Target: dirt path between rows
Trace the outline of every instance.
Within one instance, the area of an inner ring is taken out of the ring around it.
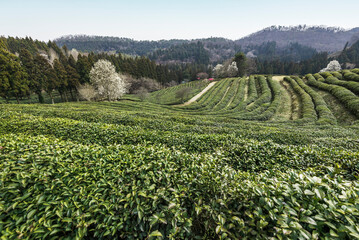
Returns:
[[[185,106],[189,105],[197,100],[205,93],[217,83],[218,82],[211,82],[210,84],[199,93],[188,101],[182,104],[178,105],[175,106]]]

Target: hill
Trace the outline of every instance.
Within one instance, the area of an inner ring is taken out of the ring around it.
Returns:
[[[354,28],[349,30],[345,30],[340,28],[331,27],[313,26],[300,25],[295,27],[275,26],[271,26],[234,42],[243,47],[254,45],[259,45],[268,41],[273,41],[277,43],[279,47],[283,47],[289,44],[295,42],[305,46],[311,47],[315,49],[319,52],[334,52],[340,50],[342,50],[346,43],[359,36],[359,28]]]
[[[89,239],[246,239],[353,239],[359,236],[358,182],[359,162],[359,128],[355,121],[359,119],[358,70],[308,75],[304,78],[288,77],[253,76],[220,80],[194,103],[187,106],[171,106],[132,99],[113,102],[80,102],[51,105],[31,104],[0,104],[0,175],[1,179],[0,198],[0,234],[7,239],[42,239],[46,238]]]
[[[359,28],[354,28],[349,30],[345,30],[340,28],[328,27],[308,26],[304,25],[294,27],[272,26],[235,41],[223,38],[211,38],[187,40],[181,40],[175,39],[171,40],[149,41],[138,41],[126,38],[91,36],[80,35],[76,36],[66,36],[53,40],[60,46],[66,45],[70,49],[74,48],[80,51],[89,52],[89,51],[100,52],[119,52],[132,55],[147,56],[151,56],[152,59],[162,63],[181,62],[195,62],[196,55],[180,56],[174,53],[180,49],[190,49],[193,44],[200,42],[204,47],[205,51],[209,58],[209,63],[217,63],[234,56],[234,54],[240,50],[250,54],[250,56],[263,56],[266,58],[272,58],[274,54],[270,55],[263,51],[263,46],[269,43],[274,46],[275,57],[285,60],[301,61],[309,58],[317,52],[335,52],[343,49],[346,43],[353,44],[359,36]],[[199,63],[206,64],[206,60]],[[301,54],[305,49],[305,54]]]

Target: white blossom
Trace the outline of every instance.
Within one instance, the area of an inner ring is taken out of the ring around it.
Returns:
[[[330,62],[329,63],[326,68],[325,68],[319,71],[322,72],[326,72],[339,71],[341,70],[341,66],[339,62],[336,60],[334,60]]]
[[[115,67],[109,61],[105,60],[98,60],[94,65],[90,72],[90,82],[92,83],[100,98],[104,98],[110,101],[116,100],[120,98],[124,94],[127,92],[127,85],[125,82],[115,70]]]
[[[228,66],[227,71],[228,78],[229,77],[234,77],[238,74],[238,70],[237,65],[235,61],[234,61]]]
[[[222,77],[223,75],[224,66],[221,64],[217,64],[213,69],[213,73],[214,77]]]

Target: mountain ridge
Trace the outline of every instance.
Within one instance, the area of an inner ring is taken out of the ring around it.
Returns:
[[[210,63],[220,62],[234,55],[236,52],[241,51],[248,53],[258,52],[260,46],[274,41],[278,52],[288,52],[293,44],[297,44],[314,49],[318,52],[325,52],[332,53],[342,51],[347,42],[349,47],[357,41],[354,40],[359,39],[359,27],[350,29],[346,29],[339,27],[300,25],[296,26],[271,26],[258,31],[237,40],[233,40],[220,37],[216,37],[193,39],[147,40],[136,40],[129,38],[105,36],[90,36],[82,34],[78,35],[69,35],[60,37],[54,40],[59,46],[65,45],[70,49],[74,48],[83,52],[110,52],[115,53],[119,52],[135,56],[145,56],[156,55],[156,51],[160,51],[173,48],[185,44],[189,45],[197,42],[201,42],[210,55]],[[161,63],[161,59],[151,58],[156,61]],[[294,59],[295,62],[303,59]]]

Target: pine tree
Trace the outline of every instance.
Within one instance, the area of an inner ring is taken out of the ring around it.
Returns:
[[[0,47],[0,96],[6,99],[7,103],[11,97],[15,97],[19,104],[19,98],[23,97],[27,95],[29,90],[27,76],[26,72],[21,66],[19,58],[5,49]]]
[[[31,96],[30,98],[31,92],[34,92],[35,87],[33,82],[35,70],[35,66],[34,59],[31,53],[27,49],[23,48],[21,49],[20,50],[19,57],[23,68],[26,71],[29,82],[29,86],[28,97],[30,104],[31,102]]]
[[[236,62],[238,70],[238,76],[243,77],[246,73],[246,57],[244,53],[242,52],[240,52],[235,55],[234,60]]]
[[[64,67],[60,61],[56,59],[54,62],[54,70],[55,72],[59,83],[57,88],[60,94],[61,98],[61,99],[64,103],[65,100],[68,101],[67,99],[66,90],[68,85],[67,80],[67,73]],[[64,97],[65,94],[65,99]]]
[[[91,68],[92,67],[87,57],[79,55],[78,60],[76,63],[76,70],[80,77],[79,81],[80,81],[81,84],[88,83],[89,83],[90,80],[89,75]]]

